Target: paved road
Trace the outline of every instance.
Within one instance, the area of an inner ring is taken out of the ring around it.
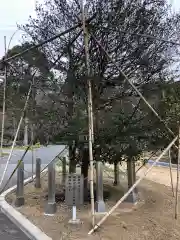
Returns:
[[[29,238],[14,224],[1,212],[0,213],[0,240],[29,240]],[[36,149],[34,154],[35,158],[38,157],[42,159],[42,167],[46,166],[61,150],[63,150],[64,146],[60,145],[53,146],[41,147],[40,149]],[[5,183],[11,174],[14,169],[16,165],[18,160],[20,159],[24,152],[24,150],[15,150],[14,152],[6,173],[3,183],[5,184]],[[32,175],[32,154],[30,150],[25,157],[24,160],[25,172],[26,170],[25,176],[26,178]],[[3,160],[0,165],[0,177],[1,177],[8,157],[4,157]],[[16,184],[16,173],[8,185],[8,188]],[[35,165],[34,168],[35,170]]]
[[[3,214],[0,211],[0,239],[3,240],[29,240],[29,238],[14,224]]]
[[[65,146],[61,145],[48,145],[50,146],[40,148],[35,150],[34,153],[34,159],[37,157],[41,158],[42,162],[42,168],[44,168],[58,153],[62,151]],[[22,156],[24,152],[24,150],[19,150],[15,149],[13,153],[12,157],[8,166],[7,172],[4,179],[3,184],[4,185],[16,166],[18,161]],[[32,152],[30,151],[29,150],[24,159],[25,178],[27,178],[32,175]],[[4,170],[7,159],[7,156],[5,156],[0,164],[0,176],[2,176],[3,170]],[[17,174],[15,173],[14,177],[13,177],[8,186],[8,188],[15,185],[16,183],[16,178]],[[35,162],[34,164],[34,173],[35,171]],[[8,152],[8,150],[5,151]]]

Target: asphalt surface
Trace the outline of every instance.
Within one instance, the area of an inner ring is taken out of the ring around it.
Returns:
[[[34,150],[34,159],[39,158],[41,158],[42,163],[41,167],[43,168],[66,147],[62,145],[50,145],[46,147],[42,147]],[[18,160],[20,160],[23,155],[25,150],[21,150],[15,149],[13,152],[12,158],[10,160],[7,170],[2,186],[4,186],[11,174],[15,168],[18,162]],[[32,152],[30,151],[29,150],[24,158],[24,173],[26,179],[32,175]],[[8,156],[5,156],[0,163],[0,177],[2,176],[7,160]],[[17,173],[15,173],[7,187],[8,189],[16,184],[16,181]],[[33,165],[33,171],[35,174],[35,162]],[[4,150],[4,152],[10,152],[10,150]]]
[[[0,211],[0,239],[3,240],[29,240],[29,238],[14,224],[2,213]]]
[[[13,223],[1,212],[0,213],[0,240],[29,240],[29,238]],[[65,146],[59,145],[54,145],[52,146],[42,147],[34,151],[34,159],[38,157],[39,158],[41,158],[42,162],[42,168],[46,166],[54,157],[58,155],[58,153],[62,151]],[[19,159],[20,159],[24,152],[24,150],[19,150],[15,149],[14,151],[11,159],[4,179],[3,184],[4,185],[13,171],[16,166]],[[25,178],[27,178],[32,175],[32,153],[30,150],[26,155],[24,159]],[[7,160],[7,156],[5,156],[2,160],[0,164],[0,176],[1,178]],[[15,173],[7,188],[11,188],[10,187],[15,185],[16,183],[16,178],[17,174]],[[33,173],[35,170],[35,162],[33,166]],[[7,152],[10,150],[7,150],[3,152]]]

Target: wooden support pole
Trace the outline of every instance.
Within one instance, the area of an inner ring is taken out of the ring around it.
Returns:
[[[95,224],[94,203],[94,179],[93,172],[94,174],[93,155],[93,120],[92,101],[92,89],[90,75],[89,55],[89,46],[88,48],[89,42],[89,38],[88,31],[86,25],[87,13],[87,9],[85,9],[84,5],[83,0],[81,0],[82,21],[84,36],[85,57],[86,65],[86,71],[88,90],[88,117],[89,121],[88,125],[89,133],[89,139],[88,143],[89,147],[89,151],[90,169],[90,186],[91,206],[92,224],[93,228]]]
[[[171,143],[167,146],[156,160],[148,170],[141,176],[127,192],[123,197],[119,200],[101,220],[88,232],[88,235],[92,234],[95,230],[103,224],[108,217],[109,216],[113,213],[116,209],[128,196],[136,187],[145,177],[152,169],[156,164],[167,152],[172,146],[174,144],[178,137],[176,136]]]
[[[171,148],[168,152],[169,156],[169,165],[170,175],[171,185],[173,197],[175,197],[174,190],[173,182],[172,171],[172,167],[171,154]]]
[[[177,176],[176,189],[175,204],[175,219],[177,219],[178,213],[178,198],[179,182],[179,172],[180,168],[179,170],[180,166],[180,126],[178,130],[179,131],[178,134],[178,155],[177,170]]]

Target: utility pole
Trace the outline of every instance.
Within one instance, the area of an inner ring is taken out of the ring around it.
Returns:
[[[91,204],[92,224],[93,227],[95,224],[94,202],[94,179],[93,181],[94,175],[93,177],[94,170],[93,151],[93,140],[94,136],[93,131],[93,119],[92,100],[92,88],[90,76],[89,54],[89,46],[88,48],[89,42],[89,37],[88,30],[86,24],[87,14],[87,10],[86,6],[84,6],[83,0],[81,0],[82,21],[83,26],[84,38],[85,58],[86,67],[86,71],[88,90],[88,117],[89,121],[88,125],[89,135],[89,139],[88,143],[89,147],[89,151],[90,169],[90,188]]]
[[[5,117],[6,100],[6,90],[7,74],[7,66],[5,62],[4,76],[3,83],[4,83],[3,86],[3,106],[2,121],[1,139],[1,160],[3,156],[3,147],[4,133]],[[6,41],[6,36],[4,36],[4,43],[5,55],[5,59],[6,57],[7,50]]]

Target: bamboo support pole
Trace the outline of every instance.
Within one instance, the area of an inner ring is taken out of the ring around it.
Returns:
[[[180,168],[179,170],[180,166],[180,128],[179,126],[178,141],[178,155],[177,170],[177,177],[176,188],[175,203],[175,219],[177,219],[178,215],[178,198],[179,182],[179,172]]]
[[[83,2],[83,0],[81,0],[82,21],[84,36],[84,41],[85,55],[87,79],[88,91],[88,117],[89,121],[88,125],[89,133],[89,150],[90,170],[90,186],[91,206],[92,224],[93,228],[95,224],[94,201],[94,178],[93,174],[94,170],[93,159],[93,119],[92,100],[92,89],[90,77],[89,55],[89,46],[88,48],[89,40],[88,31],[86,25],[87,13],[87,9],[85,9]]]
[[[4,80],[3,83],[3,105],[2,120],[1,136],[1,159],[2,161],[3,153],[3,146],[4,136],[5,120],[5,116],[6,100],[6,91],[7,75],[7,65],[5,64]],[[6,57],[7,48],[6,45],[6,36],[4,36],[4,41],[5,57]]]
[[[12,155],[16,142],[19,131],[24,117],[24,114],[26,110],[30,96],[32,88],[32,84],[31,84],[28,92],[26,100],[23,111],[22,112],[21,116],[16,132],[12,145],[8,158],[6,163],[5,168],[2,175],[0,183],[0,188],[2,184],[7,170],[8,166],[9,163],[12,156]]]
[[[171,150],[170,148],[168,152],[169,156],[169,165],[170,175],[171,185],[173,197],[175,196],[174,191],[173,181],[172,170],[172,165],[171,154]]]
[[[35,159],[34,154],[35,156],[34,143],[34,124],[32,124],[31,129],[31,136],[32,150],[31,148],[32,154],[32,162],[31,160],[32,168],[32,175],[31,176],[33,181],[34,171],[34,165]]]
[[[128,196],[135,188],[145,177],[152,169],[156,164],[167,152],[172,146],[174,144],[178,137],[176,136],[171,143],[167,146],[156,160],[146,172],[137,180],[134,184],[126,193],[110,210],[94,227],[94,228],[91,229],[88,233],[88,235],[92,234],[95,230],[103,224],[108,217],[109,216],[113,213],[116,209]]]

